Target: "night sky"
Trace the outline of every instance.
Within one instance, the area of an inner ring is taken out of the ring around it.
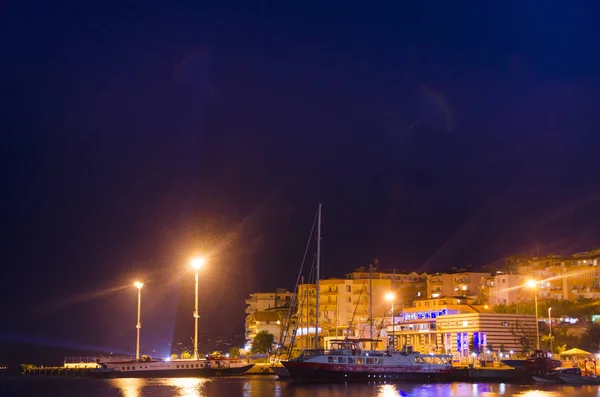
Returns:
[[[98,349],[107,352],[132,352],[135,345],[136,279],[143,280],[142,354],[152,348],[165,354],[172,339],[188,341],[193,334],[193,274],[189,268],[189,258],[200,253],[210,258],[201,274],[200,333],[229,336],[243,333],[245,297],[251,292],[293,287],[318,203],[323,202],[323,277],[339,276],[378,257],[382,267],[432,272],[468,265],[500,264],[506,255],[533,251],[570,252],[600,247],[600,67],[598,9],[593,2],[460,2],[434,1],[350,4],[335,2],[316,4],[278,2],[279,7],[213,2],[65,2],[8,0],[0,4],[0,157],[2,178],[0,260],[0,362],[60,362],[62,356]]]

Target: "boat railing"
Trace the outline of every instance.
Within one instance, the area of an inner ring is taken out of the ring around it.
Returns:
[[[69,357],[65,357],[64,363],[69,364],[99,362],[103,363],[107,362],[124,361],[130,361],[135,360],[135,356],[71,356]]]
[[[302,351],[302,355],[305,356],[310,356],[319,355],[328,354],[329,351],[322,349],[307,349]]]

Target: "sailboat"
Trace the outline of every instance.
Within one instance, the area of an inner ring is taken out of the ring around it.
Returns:
[[[450,379],[452,368],[452,356],[445,354],[423,354],[413,351],[411,346],[404,346],[401,351],[391,350],[384,351],[378,350],[362,350],[358,344],[367,340],[358,340],[343,339],[331,341],[331,350],[319,349],[319,281],[321,237],[321,215],[322,207],[319,203],[317,239],[316,279],[315,349],[305,350],[297,358],[281,362],[293,380],[322,381],[355,381],[398,380],[431,381],[446,381]],[[370,321],[372,329],[372,317]],[[372,289],[368,292],[372,294]]]
[[[290,378],[290,373],[281,363],[281,349],[285,344],[286,339],[288,336],[289,326],[293,315],[292,311],[295,307],[295,303],[302,306],[305,302],[308,309],[308,290],[305,291],[304,299],[299,299],[299,281],[304,286],[304,277],[302,274],[308,251],[311,243],[317,222],[318,221],[320,225],[320,206],[319,210],[316,214],[300,268],[294,290],[295,302],[293,301],[290,307],[280,338],[278,345],[278,349],[275,355],[275,359],[271,366],[271,370],[280,378]],[[291,341],[287,354],[288,358],[292,353],[293,348],[296,340],[296,332],[300,326],[301,320],[299,317],[295,328],[292,334]],[[310,281],[315,264],[313,260],[313,262],[309,277],[309,283]],[[308,330],[309,326],[308,319],[307,317],[305,328]]]

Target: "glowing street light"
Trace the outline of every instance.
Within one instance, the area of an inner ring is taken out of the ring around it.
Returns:
[[[533,289],[537,288],[537,282],[535,280],[531,279],[530,279],[526,281],[526,286]]]
[[[190,263],[193,268],[197,270],[203,267],[205,263],[205,259],[203,258],[193,258]]]
[[[194,359],[198,361],[198,320],[199,316],[198,311],[198,281],[199,277],[198,273],[199,269],[203,267],[205,263],[205,259],[198,257],[192,259],[190,263],[193,269],[195,269],[195,309],[193,315],[195,319],[194,342]]]
[[[143,286],[143,283],[136,281],[133,285],[134,287],[138,289],[138,304],[137,323],[136,328],[137,328],[136,351],[136,360],[139,360],[140,340],[141,318],[141,290]]]
[[[551,313],[552,307],[549,307],[548,309],[549,331],[550,349],[551,355],[553,352],[553,347],[552,332]]]
[[[396,350],[395,349],[395,334],[394,313],[394,308],[395,294],[391,292],[390,292],[385,295],[385,300],[390,301],[391,301],[391,307],[392,337],[392,351]]]
[[[533,289],[534,293],[535,311],[536,319],[536,332],[537,340],[536,347],[537,345],[537,350],[540,350],[540,343],[539,326],[538,307],[537,294],[537,290],[538,282],[530,279],[526,281],[526,286],[532,289]]]

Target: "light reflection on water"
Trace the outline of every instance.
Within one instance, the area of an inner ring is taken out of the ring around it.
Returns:
[[[176,378],[154,379],[132,378],[121,378],[109,381],[116,388],[120,390],[122,397],[140,397],[158,395],[178,397],[204,397],[203,388],[204,384],[210,380],[203,378]],[[162,394],[157,394],[160,390],[162,390]],[[172,393],[167,392],[169,388]]]
[[[12,380],[0,379],[0,397],[45,397],[54,396],[117,397],[304,397],[318,397],[322,396],[335,397],[557,397],[561,396],[580,397],[600,397],[600,386],[579,386],[545,385],[538,386],[476,383],[423,384],[382,383],[314,384],[300,384],[278,380],[270,376],[249,376],[224,378],[122,379],[102,380],[86,378],[54,377],[20,377]]]
[[[143,379],[133,378],[120,378],[114,380],[115,386],[120,389],[123,397],[140,397],[141,389],[143,385]]]
[[[113,387],[119,389],[122,397],[201,397],[224,396],[263,397],[315,397],[323,395],[334,397],[497,397],[557,397],[572,394],[578,397],[600,397],[600,387],[546,386],[542,389],[532,386],[477,383],[425,384],[378,383],[320,384],[299,384],[277,380],[271,377],[260,377],[245,377],[212,379],[190,378],[160,379],[116,379],[111,381]]]

